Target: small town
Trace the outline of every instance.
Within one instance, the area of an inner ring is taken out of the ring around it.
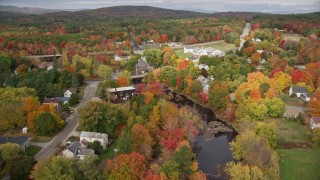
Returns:
[[[229,2],[199,0],[195,9],[187,9],[177,1],[167,2],[150,2],[120,1],[114,5],[106,1],[92,2],[81,0],[73,0],[69,2],[32,0],[27,2],[21,0],[0,2],[0,177],[4,180],[26,179],[45,180],[98,180],[103,179],[122,180],[169,180],[173,179],[208,180],[267,180],[320,179],[320,3],[315,0],[303,5],[294,0],[263,2],[253,1],[254,7],[242,9]],[[250,6],[249,1],[239,0],[238,5]],[[216,11],[214,4],[222,10]]]

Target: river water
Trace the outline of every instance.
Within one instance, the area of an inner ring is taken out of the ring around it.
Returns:
[[[206,175],[208,179],[225,179],[219,174],[218,167],[220,165],[225,165],[228,161],[233,161],[232,154],[230,149],[229,142],[233,140],[236,135],[236,130],[230,133],[222,133],[218,134],[213,138],[209,140],[205,140],[201,132],[196,138],[193,146],[193,150],[196,154],[196,158],[199,165],[199,169],[203,171]],[[190,100],[186,97],[170,91],[171,90],[167,90],[167,93],[172,93],[173,97],[171,101],[175,103],[180,107],[184,106],[188,106],[195,109],[201,117],[203,123],[205,124],[211,121],[218,121],[233,129],[233,127],[221,120],[216,118],[215,114],[211,109],[205,108],[194,102]]]

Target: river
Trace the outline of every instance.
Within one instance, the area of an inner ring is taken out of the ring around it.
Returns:
[[[217,119],[214,112],[210,109],[204,107],[182,95],[176,93],[169,90],[167,90],[166,93],[172,93],[173,97],[171,101],[175,103],[180,107],[184,106],[188,106],[194,109],[198,112],[201,117],[202,121],[205,125],[212,121],[217,121],[232,129],[232,132],[226,133],[219,133],[209,140],[204,139],[203,131],[197,136],[193,145],[193,150],[196,154],[196,158],[199,164],[199,169],[203,171],[206,175],[208,179],[226,179],[220,175],[218,169],[218,165],[225,165],[228,161],[233,161],[232,154],[230,150],[229,142],[233,140],[237,133],[233,128],[233,127],[224,121]]]

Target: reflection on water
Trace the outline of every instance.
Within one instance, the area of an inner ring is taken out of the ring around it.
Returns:
[[[223,165],[227,163],[228,162],[233,160],[229,144],[230,137],[226,135],[221,135],[208,141],[205,141],[202,135],[199,135],[196,139],[194,145],[194,151],[196,154],[196,158],[199,164],[199,169],[203,171],[207,176],[207,177],[211,179],[216,176],[215,180],[219,178],[217,177],[218,173],[217,165]]]

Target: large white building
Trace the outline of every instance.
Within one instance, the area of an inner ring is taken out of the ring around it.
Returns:
[[[207,48],[191,47],[187,48],[189,47],[184,47],[184,53],[191,53],[195,54],[195,55],[200,57],[201,56],[223,56],[223,52],[219,50],[209,47]]]
[[[108,135],[103,133],[99,133],[93,132],[82,131],[80,135],[80,142],[85,143],[83,144],[89,143],[93,143],[95,141],[99,141],[103,148],[103,149],[107,149],[106,148],[108,144]]]

